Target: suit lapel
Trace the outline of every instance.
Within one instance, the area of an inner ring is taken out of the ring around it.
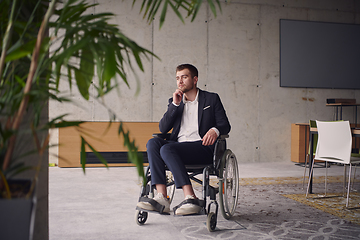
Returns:
[[[184,105],[183,101],[181,101],[179,107],[180,116],[179,119],[179,129],[180,127],[181,121],[182,117],[181,117],[183,114],[184,109]]]
[[[203,110],[205,103],[205,94],[203,94],[203,93],[199,88],[198,104],[198,125],[200,129],[200,122],[201,124]]]

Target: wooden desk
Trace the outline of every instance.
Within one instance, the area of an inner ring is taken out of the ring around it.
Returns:
[[[109,122],[86,122],[82,124],[80,129],[75,127],[61,128],[59,130],[59,156],[58,167],[81,167],[80,156],[81,142],[80,133],[90,145],[91,145],[106,158],[105,154],[112,155],[117,154],[115,158],[121,154],[121,157],[126,159],[121,161],[113,161],[116,163],[109,163],[108,166],[135,166],[127,162],[127,149],[123,143],[123,137],[118,135],[118,128],[120,123],[116,122],[109,125]],[[158,133],[159,131],[158,122],[123,122],[124,129],[130,131],[130,140],[135,140],[139,152],[146,153],[146,143],[151,138],[153,133]],[[87,167],[103,167],[104,165],[95,159],[92,164],[86,164]],[[90,158],[92,153],[90,149],[86,147],[86,151]]]
[[[352,103],[327,103],[326,106],[328,106],[335,107],[336,109],[335,120],[343,120],[342,115],[342,108],[345,107],[354,107],[355,111],[355,123],[357,126],[357,107],[360,106],[360,104]],[[340,109],[340,117],[339,114],[339,107]]]
[[[358,128],[353,128],[352,126],[351,130],[352,136],[355,137],[360,137],[360,129]],[[317,134],[318,130],[317,132],[317,128],[312,128],[314,127],[310,128],[310,132],[313,134]]]

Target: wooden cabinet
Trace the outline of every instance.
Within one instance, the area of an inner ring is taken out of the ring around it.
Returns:
[[[308,151],[309,137],[309,124],[303,123],[305,124],[299,123],[301,124],[291,124],[291,160],[292,162],[301,163],[305,163],[306,155]]]
[[[84,122],[80,128],[74,127],[59,129],[59,154],[58,167],[81,167],[80,156],[81,141],[80,134],[84,137],[85,140],[99,152],[104,154],[105,159],[106,159],[105,155],[119,157],[126,158],[125,162],[117,161],[113,161],[116,163],[109,163],[109,166],[134,166],[131,164],[127,163],[127,148],[124,146],[123,137],[118,135],[118,130],[120,123],[113,123],[109,126],[109,122]],[[146,143],[151,138],[153,133],[158,133],[159,131],[158,122],[123,122],[123,128],[130,131],[130,141],[135,140],[139,152],[141,152],[146,156]],[[100,163],[93,163],[85,165],[88,167],[103,167],[104,165]],[[86,148],[87,155],[91,156],[92,152],[89,148]]]

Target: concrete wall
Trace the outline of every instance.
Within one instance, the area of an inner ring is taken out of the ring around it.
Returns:
[[[186,21],[185,26],[169,9],[163,29],[159,30],[158,18],[152,25],[147,24],[139,13],[141,0],[132,9],[132,1],[102,0],[95,0],[99,5],[94,8],[94,12],[110,11],[116,14],[114,21],[124,32],[142,46],[154,52],[161,60],[156,59],[144,60],[146,73],[138,72],[140,92],[136,97],[137,82],[132,75],[130,81],[131,89],[126,88],[125,84],[120,84],[119,94],[115,92],[105,98],[105,102],[123,121],[159,121],[166,109],[168,99],[176,88],[175,67],[181,63],[192,63],[199,68],[199,81],[198,86],[202,89],[219,93],[226,110],[232,126],[228,145],[235,153],[240,162],[257,162],[290,161],[290,151],[291,123],[306,122],[310,119],[332,120],[334,115],[333,108],[324,106],[327,98],[356,98],[360,103],[360,90],[311,89],[301,88],[279,88],[279,19],[288,19],[346,23],[360,23],[360,0],[232,0],[222,1],[222,13],[215,18],[205,3],[194,22]],[[73,113],[70,118],[91,121],[105,121],[109,119],[107,112],[100,103],[94,101],[84,103],[73,88],[72,97],[81,107],[54,104],[50,101],[50,117],[67,112]],[[343,114],[344,118],[353,121],[353,108],[346,108]],[[67,85],[62,85],[63,90],[68,89]],[[56,157],[49,161],[57,162]]]

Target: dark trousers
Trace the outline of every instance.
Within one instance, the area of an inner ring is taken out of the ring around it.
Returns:
[[[150,167],[152,184],[166,184],[165,170],[167,166],[174,176],[175,184],[177,188],[181,188],[182,186],[191,184],[185,166],[187,165],[212,164],[214,145],[208,146],[203,146],[202,141],[190,142],[177,142],[164,140],[164,139],[155,137],[149,140],[147,144],[147,154]]]

